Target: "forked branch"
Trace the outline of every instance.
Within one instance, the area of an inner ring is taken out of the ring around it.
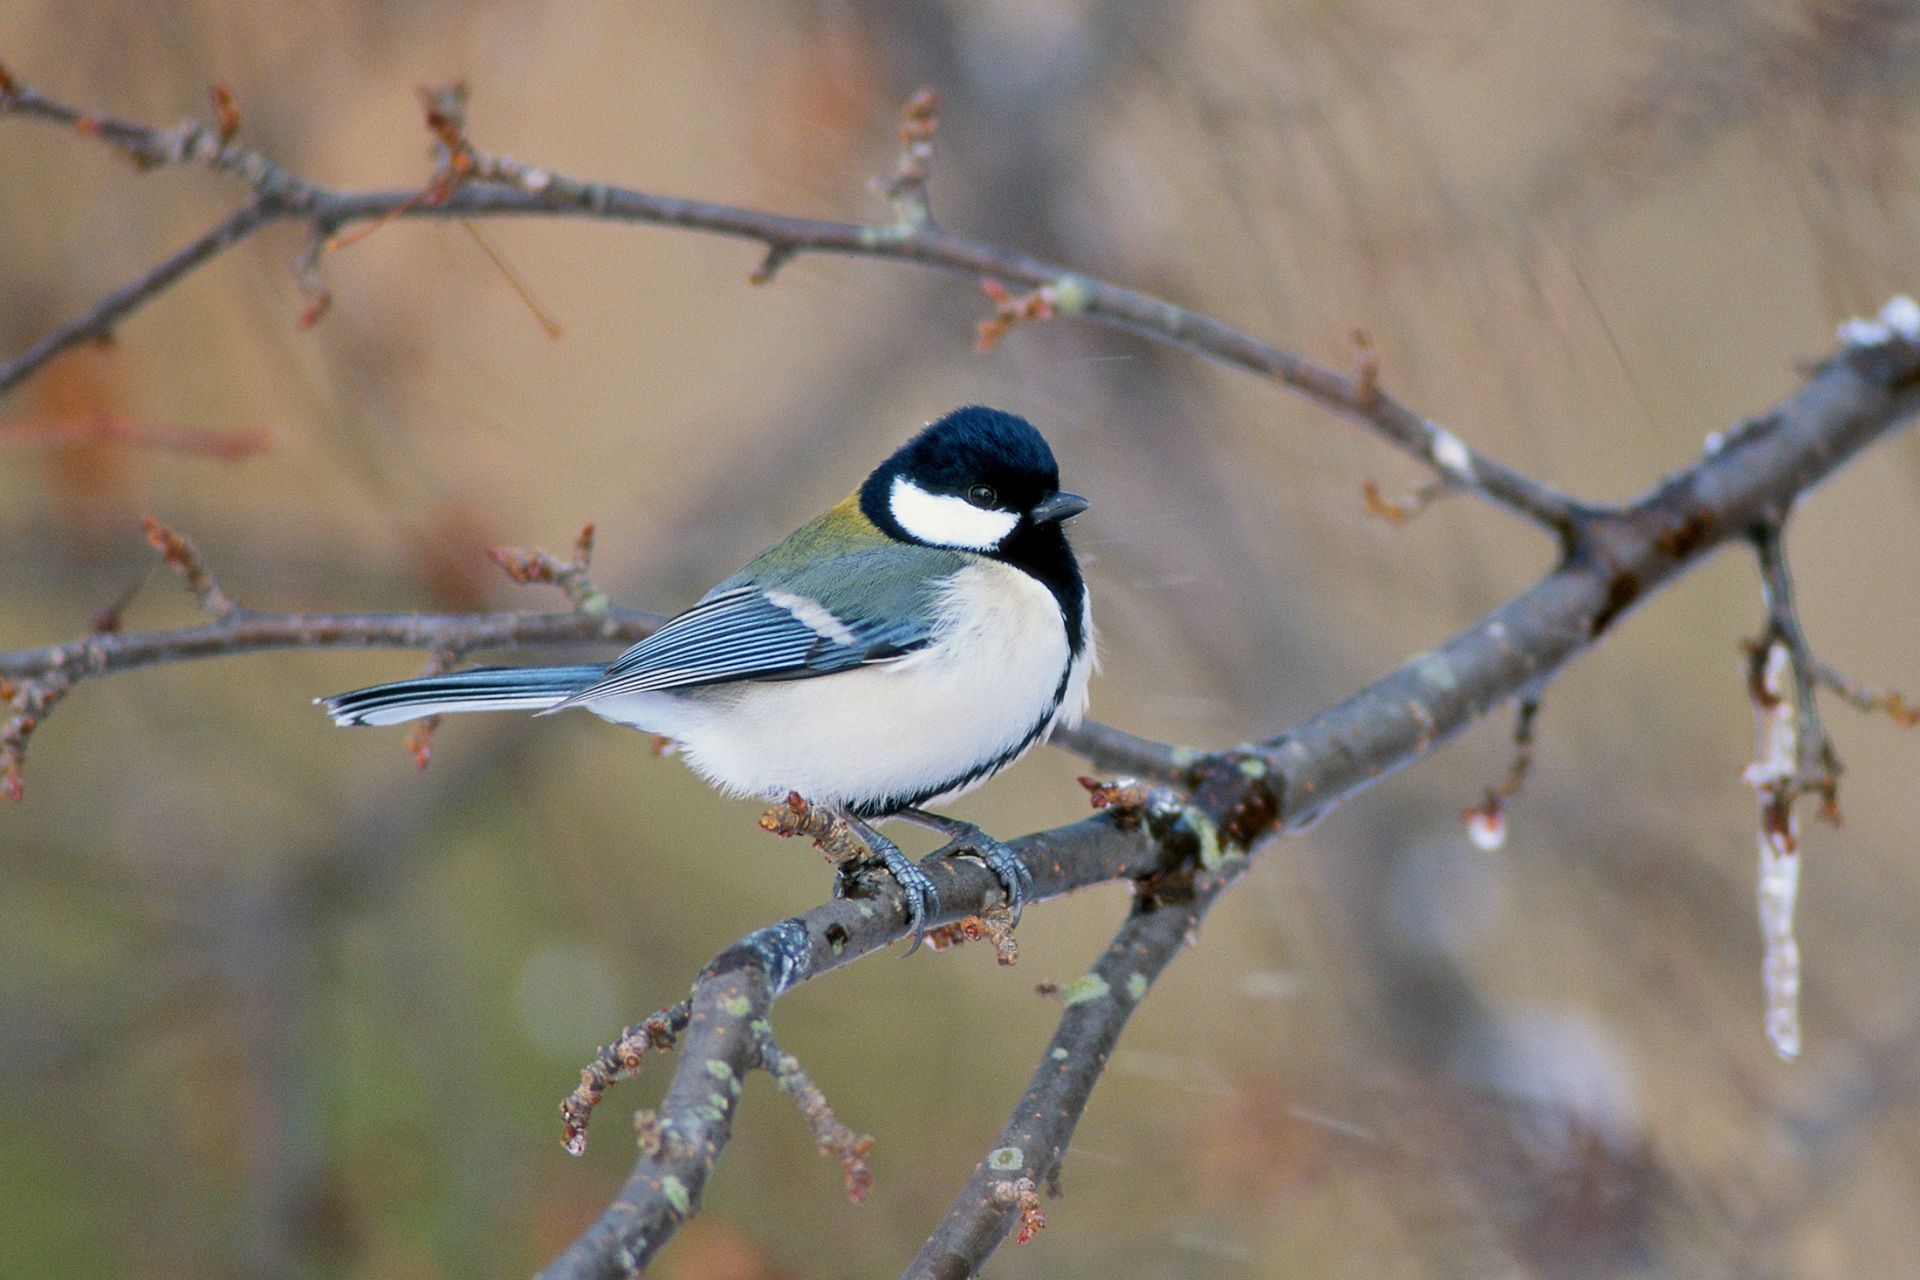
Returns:
[[[1005,327],[1055,316],[1091,319],[1272,380],[1368,428],[1433,469],[1442,485],[1481,496],[1555,534],[1563,562],[1527,591],[1372,686],[1281,735],[1249,747],[1201,755],[1093,725],[1068,740],[1098,765],[1174,784],[1175,791],[1127,782],[1096,786],[1100,815],[1012,842],[1043,899],[1114,878],[1141,882],[1140,903],[1088,977],[1063,989],[1063,1020],[1014,1116],[922,1253],[913,1275],[966,1275],[1016,1226],[1024,1237],[1041,1224],[1040,1193],[1055,1172],[1114,1040],[1147,988],[1263,840],[1299,827],[1428,753],[1500,704],[1534,699],[1564,665],[1599,642],[1626,612],[1729,541],[1771,529],[1807,490],[1920,408],[1920,318],[1895,307],[1855,332],[1794,398],[1723,436],[1705,457],[1624,508],[1592,508],[1499,463],[1385,394],[1371,359],[1348,375],[1156,298],[943,230],[928,216],[925,189],[936,118],[931,98],[917,98],[901,135],[906,152],[887,191],[895,216],[888,224],[838,223],[678,199],[577,180],[478,150],[467,136],[461,95],[441,90],[425,98],[440,163],[422,186],[400,191],[340,191],[301,182],[237,143],[238,109],[216,97],[216,122],[163,130],[82,114],[23,88],[0,71],[0,112],[49,120],[113,145],[143,164],[199,164],[245,183],[249,203],[170,258],[0,366],[1,395],[67,347],[97,335],[222,250],[279,221],[306,227],[309,318],[324,308],[320,263],[370,228],[410,217],[574,216],[694,229],[756,242],[766,249],[758,280],[799,254],[826,253],[917,263],[990,283]],[[821,1145],[840,1157],[852,1186],[866,1178],[865,1142],[828,1113],[818,1089],[771,1041],[770,1010],[781,993],[906,935],[903,905],[885,897],[833,900],[741,939],[703,969],[688,1000],[641,1026],[646,1048],[678,1045],[674,1076],[658,1109],[643,1114],[639,1157],[625,1187],[597,1222],[548,1269],[548,1276],[620,1276],[642,1269],[693,1211],[730,1134],[741,1085],[753,1069],[768,1069],[801,1104]],[[218,590],[190,544],[154,539],[214,618],[202,626],[152,634],[96,634],[63,646],[0,655],[0,681],[15,713],[0,735],[0,764],[15,783],[26,736],[78,681],[159,663],[265,649],[387,645],[455,655],[489,648],[638,639],[657,618],[610,606],[586,576],[584,545],[570,562],[529,557],[511,562],[570,591],[577,608],[565,614],[277,615],[241,608]],[[984,867],[955,858],[933,863],[945,925],[993,912],[1001,889]],[[1901,714],[1906,704],[1847,685],[1816,663],[1775,609],[1766,651],[1855,700]],[[587,1072],[567,1114],[569,1142],[579,1140],[592,1105],[641,1048],[629,1032]],[[1773,602],[1789,587],[1775,532],[1760,543]],[[1804,737],[1787,753],[1806,777]]]

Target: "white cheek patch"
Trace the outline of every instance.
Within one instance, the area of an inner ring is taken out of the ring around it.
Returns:
[[[977,551],[993,550],[1018,526],[1020,516],[1010,512],[976,507],[961,497],[930,493],[904,477],[895,477],[889,501],[892,517],[912,537],[931,545]]]

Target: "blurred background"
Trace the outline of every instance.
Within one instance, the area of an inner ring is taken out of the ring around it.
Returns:
[[[248,142],[316,182],[400,188],[429,172],[414,85],[468,79],[475,144],[587,178],[829,217],[884,217],[866,181],[891,169],[899,103],[923,83],[945,95],[932,202],[945,224],[1167,296],[1339,365],[1365,328],[1394,390],[1480,447],[1588,498],[1625,498],[1698,455],[1703,438],[1787,395],[1840,320],[1919,285],[1920,7],[1897,0],[1484,0],[631,3],[14,0],[0,8],[0,63],[61,101],[163,125],[205,111],[211,81],[232,87]],[[239,601],[277,610],[559,608],[558,594],[510,585],[484,555],[495,544],[565,548],[583,521],[599,525],[598,579],[622,602],[671,610],[844,491],[912,428],[968,400],[1031,415],[1095,508],[1076,524],[1105,645],[1094,713],[1149,735],[1213,747],[1268,734],[1351,692],[1528,584],[1551,560],[1542,538],[1467,499],[1397,529],[1363,511],[1362,480],[1403,495],[1425,477],[1358,431],[1251,379],[1084,326],[1022,327],[989,356],[971,350],[985,301],[969,281],[878,263],[805,258],[753,289],[753,246],[647,228],[516,220],[483,231],[566,331],[556,342],[460,225],[394,224],[327,258],[332,313],[302,331],[297,229],[272,229],[136,314],[111,346],[68,354],[0,405],[0,649],[71,639],[148,567],[141,513],[187,531]],[[1469,846],[1458,818],[1509,766],[1506,714],[1263,856],[1135,1019],[1081,1127],[1045,1232],[990,1264],[1003,1277],[1904,1276],[1920,1271],[1920,874],[1913,834],[1920,738],[1835,707],[1847,825],[1809,828],[1801,912],[1807,1053],[1783,1065],[1764,1041],[1753,889],[1752,731],[1738,644],[1760,621],[1751,562],[1728,554],[1645,608],[1552,687],[1504,850]],[[0,1275],[419,1277],[524,1274],[594,1218],[630,1164],[625,1114],[656,1099],[666,1063],[611,1093],[584,1161],[561,1153],[556,1104],[599,1043],[665,1002],[728,940],[821,898],[829,872],[630,734],[585,717],[451,721],[417,774],[396,731],[335,732],[313,696],[418,670],[419,654],[291,653],[160,668],[81,686],[33,740],[26,801],[0,816]],[[775,1023],[849,1123],[877,1136],[871,1202],[852,1207],[790,1106],[758,1078],[703,1211],[657,1267],[664,1277],[889,1276],[910,1256],[997,1132],[1057,1018],[1034,984],[1080,974],[1125,909],[1116,885],[1029,912],[1011,972],[982,947],[865,962],[783,999]],[[237,191],[201,171],[134,172],[104,148],[36,123],[0,119],[0,350],[12,354],[234,208]],[[1792,531],[1805,617],[1823,656],[1870,684],[1920,684],[1920,439],[1878,448],[1812,500]],[[1043,752],[957,809],[1006,836],[1080,816],[1075,760]],[[265,436],[244,458],[61,439],[104,413],[138,424]],[[164,573],[127,613],[129,629],[182,624],[195,615]]]

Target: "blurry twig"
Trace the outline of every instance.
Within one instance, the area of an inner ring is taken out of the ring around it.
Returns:
[[[72,418],[20,419],[0,423],[0,444],[115,444],[202,455],[221,461],[239,461],[266,450],[273,440],[265,430],[235,431],[212,431],[192,427],[144,422],[108,412]]]
[[[583,526],[576,538],[572,556],[562,561],[543,551],[530,551],[517,548],[492,548],[488,556],[518,584],[544,583],[560,587],[581,613],[597,616],[606,614],[612,602],[597,586],[589,575],[596,526],[589,522]]]
[[[1799,394],[1721,438],[1719,446],[1636,502],[1593,508],[1489,458],[1385,393],[1372,356],[1345,375],[1200,314],[906,217],[882,226],[802,219],[585,183],[478,151],[466,137],[462,97],[427,102],[440,162],[426,189],[342,192],[298,182],[232,142],[238,114],[216,102],[217,123],[162,131],[81,115],[0,76],[0,112],[47,118],[107,141],[146,163],[199,163],[245,181],[252,199],[224,223],[0,368],[0,395],[72,343],[97,334],[214,254],[275,220],[303,223],[323,245],[342,228],[404,217],[573,216],[697,229],[765,245],[761,276],[799,253],[832,253],[917,263],[995,283],[1020,310],[1091,319],[1266,378],[1358,422],[1433,469],[1448,487],[1468,490],[1558,535],[1565,555],[1537,584],[1378,682],[1273,739],[1198,756],[1108,730],[1084,729],[1069,739],[1096,760],[1110,749],[1118,765],[1183,789],[1098,784],[1107,809],[1090,819],[1013,841],[1042,899],[1113,878],[1146,882],[1140,905],[1092,973],[1058,991],[1066,1010],[1053,1054],[977,1177],[985,1194],[963,1199],[929,1243],[930,1267],[971,1269],[1018,1218],[1025,1233],[1039,1225],[1037,1186],[1053,1173],[1124,1017],[1260,840],[1303,825],[1428,753],[1503,701],[1531,695],[1639,602],[1745,531],[1769,525],[1816,483],[1920,408],[1920,309],[1905,301],[1844,341]],[[766,1017],[773,1001],[800,982],[899,940],[909,927],[899,903],[837,899],[749,935],[716,957],[695,981],[672,1081],[644,1125],[635,1169],[613,1206],[548,1269],[549,1276],[598,1276],[641,1269],[692,1212],[731,1131],[738,1095],[721,1084],[767,1062]],[[276,616],[235,609],[196,573],[191,549],[162,548],[217,617],[206,626],[148,635],[94,635],[72,644],[0,656],[16,716],[0,734],[0,765],[16,780],[20,746],[47,706],[79,680],[152,663],[261,649],[381,644],[437,650],[618,638],[654,619],[609,607],[604,614]],[[940,881],[938,927],[979,914],[1001,891],[986,869],[964,858],[929,864]],[[932,102],[910,119],[898,198],[923,208]],[[1767,672],[1798,658],[1786,633],[1773,633]],[[309,283],[310,317],[324,302],[324,286]]]
[[[865,1159],[873,1147],[873,1138],[850,1129],[835,1116],[824,1095],[793,1055],[782,1051],[763,1022],[755,1030],[759,1066],[771,1075],[780,1089],[792,1099],[813,1132],[819,1151],[839,1158],[845,1174],[846,1194],[855,1204],[864,1201],[872,1185],[872,1175]],[[737,1090],[737,1081],[727,1081],[728,1086]]]
[[[782,264],[803,253],[828,253],[912,262],[995,283],[1024,317],[1074,316],[1109,325],[1266,378],[1357,422],[1437,471],[1445,484],[1474,492],[1569,541],[1593,509],[1469,447],[1456,436],[1384,392],[1375,369],[1346,374],[1208,317],[1142,293],[944,230],[923,213],[937,99],[918,95],[906,112],[903,160],[885,189],[897,214],[887,225],[838,223],[663,196],[573,178],[476,149],[465,132],[463,89],[423,90],[440,162],[425,187],[399,192],[331,189],[295,179],[261,156],[222,138],[223,126],[189,122],[169,131],[88,115],[11,80],[0,94],[0,112],[64,123],[136,157],[142,166],[196,163],[244,181],[253,191],[251,203],[146,275],[110,295],[0,368],[0,396],[69,345],[106,332],[113,323],[201,263],[273,221],[306,222],[323,245],[339,248],[341,228],[413,217],[567,216],[671,226],[755,241],[767,251],[753,278],[764,283]],[[300,275],[310,301],[302,323],[311,323],[327,306],[317,250],[301,258]]]
[[[894,209],[894,226],[904,232],[931,223],[928,191],[933,153],[933,141],[938,128],[939,95],[932,89],[922,87],[903,108],[900,134],[901,152],[894,174],[878,188]]]
[[[224,620],[240,612],[239,606],[222,591],[191,541],[151,516],[143,516],[142,521],[149,543],[167,565],[180,575],[197,605],[216,620]]]
[[[404,745],[416,768],[424,772],[431,760],[434,735],[443,718],[439,715],[429,715],[410,722],[404,741]],[[459,662],[461,655],[457,649],[449,647],[433,650],[417,674],[422,677],[441,675],[451,671]]]
[[[1866,691],[1817,658],[1800,619],[1780,521],[1762,522],[1752,535],[1762,580],[1766,616],[1760,637],[1749,643],[1749,691],[1757,722],[1756,756],[1744,775],[1758,801],[1758,903],[1764,945],[1763,980],[1767,1003],[1766,1028],[1770,1042],[1782,1057],[1795,1058],[1802,1048],[1797,1003],[1802,978],[1794,918],[1801,869],[1797,805],[1803,797],[1819,797],[1819,815],[1835,825],[1840,821],[1838,790],[1843,764],[1818,709],[1818,691],[1825,686],[1862,711],[1883,711],[1910,728],[1917,720],[1899,695]]]
[[[1823,816],[1838,820],[1838,785],[1843,766],[1818,711],[1817,698],[1821,669],[1800,620],[1783,543],[1783,530],[1769,523],[1753,535],[1761,576],[1767,615],[1761,636],[1749,645],[1755,703],[1765,703],[1779,699],[1778,680],[1770,693],[1762,680],[1774,646],[1778,645],[1792,675],[1791,697],[1795,722],[1793,756],[1789,772],[1779,780],[1785,787],[1780,796],[1788,804],[1807,794],[1820,796]]]

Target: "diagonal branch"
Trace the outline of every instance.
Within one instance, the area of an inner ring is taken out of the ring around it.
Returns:
[[[87,341],[107,338],[114,324],[196,268],[249,237],[279,216],[273,205],[257,199],[244,206],[135,279],[105,295],[88,310],[44,336],[15,357],[0,363],[0,397],[11,391],[46,362],[70,348]]]
[[[433,121],[442,165],[424,189],[344,192],[299,183],[230,141],[235,120],[165,131],[92,118],[51,103],[0,74],[0,112],[49,118],[110,142],[147,163],[200,163],[246,182],[253,201],[231,220],[235,240],[270,220],[305,223],[323,253],[340,227],[414,217],[569,216],[680,227],[754,241],[769,251],[761,273],[801,253],[828,253],[914,263],[994,283],[1021,320],[1053,315],[1088,318],[1269,379],[1357,422],[1432,468],[1448,486],[1470,491],[1559,535],[1565,556],[1540,582],[1448,641],[1287,733],[1254,746],[1197,757],[1102,729],[1081,739],[1180,778],[1189,798],[1160,801],[1144,824],[1115,811],[1013,842],[1043,898],[1114,878],[1209,885],[1208,870],[1276,833],[1296,829],[1418,759],[1503,702],[1536,695],[1561,667],[1598,642],[1625,613],[1728,541],[1777,522],[1807,490],[1920,407],[1920,345],[1906,326],[1860,332],[1788,402],[1726,434],[1707,456],[1625,508],[1592,508],[1476,452],[1444,428],[1385,395],[1370,363],[1349,376],[1150,296],[946,231],[925,216],[869,225],[797,218],[586,183],[473,150],[456,115]],[[694,1209],[731,1130],[735,1094],[712,1089],[724,1069],[735,1081],[770,1058],[765,1019],[784,990],[905,936],[907,916],[897,900],[839,899],[752,935],[719,955],[694,984],[681,1058],[633,1173],[615,1204],[548,1271],[554,1276],[623,1275],[643,1266]],[[232,610],[206,626],[152,636],[96,636],[72,645],[0,656],[0,679],[23,675],[5,740],[77,680],[160,661],[255,649],[374,643],[457,650],[526,642],[564,630],[568,640],[609,639],[632,620],[617,609],[598,615],[467,615],[433,621],[401,615],[301,617]],[[935,925],[992,910],[1001,892],[987,870],[964,859],[933,863],[943,909]],[[60,332],[97,333],[225,246],[204,237],[157,287],[118,291]],[[1093,1087],[1091,1078],[1057,1096],[1063,1115],[1033,1139],[1064,1142]],[[1119,1021],[1088,1012],[1063,1029],[1071,1053],[1119,1033]],[[965,1209],[951,1236],[976,1242],[1005,1231],[1008,1215]],[[43,343],[0,367],[2,392],[63,349]],[[1003,1209],[1024,1215],[1034,1206],[1016,1178]],[[931,103],[926,105],[910,146],[931,142]],[[1149,931],[1178,921],[1169,915],[1129,927]],[[950,1255],[986,1257],[991,1239]]]
[[[188,124],[169,131],[84,114],[14,82],[0,89],[0,112],[59,122],[110,142],[145,164],[199,163],[247,182],[255,196],[245,210],[135,283],[122,288],[18,357],[0,364],[0,395],[9,390],[62,349],[108,326],[199,263],[271,220],[306,221],[323,240],[348,225],[423,217],[568,216],[697,230],[762,244],[768,255],[754,278],[771,279],[773,269],[801,254],[820,253],[909,262],[1033,292],[1047,315],[1088,319],[1269,379],[1365,427],[1434,470],[1443,484],[1474,493],[1568,540],[1592,508],[1469,447],[1461,438],[1387,394],[1371,364],[1352,374],[1340,372],[1232,326],[1136,290],[1071,271],[1066,267],[946,231],[924,214],[926,155],[932,136],[932,103],[916,96],[903,132],[911,181],[893,180],[897,218],[885,225],[835,222],[658,195],[575,178],[473,150],[457,124],[439,127],[443,156],[463,160],[457,172],[444,168],[425,189],[382,191],[336,190],[300,181],[208,126]]]
[[[1508,699],[1534,697],[1565,664],[1594,645],[1638,603],[1806,492],[1858,452],[1920,411],[1920,344],[1904,340],[1842,350],[1794,398],[1727,434],[1714,451],[1623,510],[1591,525],[1560,567],[1472,626],[1334,707],[1261,744],[1199,757],[1183,778],[1191,799],[1148,801],[1149,821],[1130,823],[1124,807],[1011,843],[1036,878],[1035,898],[1045,899],[1100,880],[1172,878],[1302,826],[1417,760]],[[842,900],[755,934],[718,956],[694,985],[695,1008],[710,983],[734,983],[741,967],[758,967],[766,978],[715,1017],[745,1024],[767,1018],[772,1001],[791,986],[906,936],[907,916],[898,901],[862,903]],[[543,1274],[551,1280],[623,1276],[643,1267],[690,1212],[719,1151],[704,1147],[669,1165],[644,1150],[634,1172],[601,1219]],[[1017,1180],[983,1209],[966,1197],[929,1244],[941,1258],[979,1260],[1018,1215],[1036,1207]],[[970,861],[932,862],[943,910],[928,925],[947,924],[999,902],[998,883]],[[1042,1142],[1068,1137],[1091,1092],[1092,1080],[1057,1094],[1063,1113],[1032,1133]],[[697,1054],[679,1060],[667,1097],[683,1096],[709,1072]],[[1110,1012],[1061,1030],[1078,1046],[1120,1029]],[[744,1032],[715,1027],[709,1033],[732,1054],[746,1054]],[[1027,1132],[1017,1110],[1007,1132]],[[656,1125],[672,1119],[664,1104]]]
[[[1564,664],[1597,642],[1626,611],[1730,540],[1766,522],[1920,407],[1920,346],[1904,339],[1842,350],[1792,399],[1726,434],[1706,457],[1629,506],[1589,523],[1561,565],[1534,586],[1458,635],[1327,711],[1256,747],[1198,757],[1099,728],[1082,737],[1082,746],[1116,748],[1126,759],[1180,772],[1194,799],[1178,813],[1193,841],[1181,856],[1199,856],[1300,826],[1421,757],[1507,699],[1537,693]],[[101,634],[63,645],[0,655],[0,680],[65,683],[170,661],[273,649],[374,646],[471,649],[637,638],[656,624],[655,615],[611,608],[605,614],[279,615],[240,609],[209,625],[148,634]],[[644,1158],[613,1209],[554,1266],[555,1276],[625,1274],[631,1257],[649,1257],[691,1206],[727,1132],[709,1125],[692,1153],[673,1146]],[[839,900],[797,918],[806,944],[766,958],[764,945],[723,952],[694,991],[746,966],[784,975],[782,982],[747,986],[725,997],[724,1018],[761,1019],[784,985],[838,966],[904,936],[907,922],[898,904]],[[1106,879],[1151,877],[1172,869],[1160,844],[1104,815],[1014,842],[1045,898]],[[934,864],[946,924],[990,908],[1000,888],[982,867],[959,860]],[[674,1083],[697,1061],[731,1061],[752,1051],[744,1030],[715,1026],[714,1053],[682,1056]]]
[[[1045,1222],[1038,1205],[1041,1187],[1056,1195],[1061,1164],[1079,1119],[1128,1020],[1164,968],[1192,938],[1207,910],[1230,881],[1211,872],[1199,879],[1188,895],[1169,901],[1153,896],[1141,897],[1089,973],[1060,992],[1066,1010],[1028,1086],[995,1143],[905,1273],[909,1280],[962,1280],[974,1274],[1017,1222],[1023,1243]]]

